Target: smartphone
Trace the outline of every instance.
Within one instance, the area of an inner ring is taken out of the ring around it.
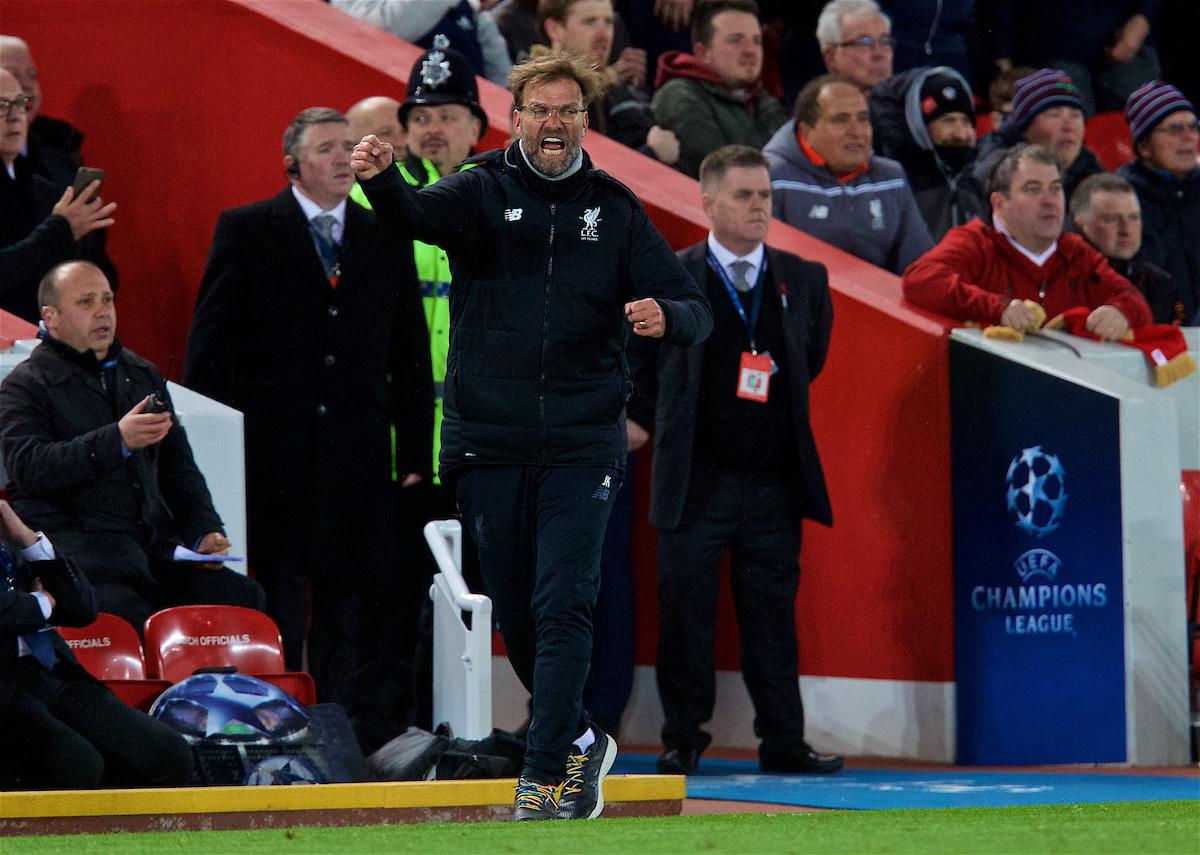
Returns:
[[[92,182],[98,180],[102,181],[105,175],[105,170],[97,168],[93,168],[84,166],[78,168],[73,184],[74,196],[77,200],[80,196]]]

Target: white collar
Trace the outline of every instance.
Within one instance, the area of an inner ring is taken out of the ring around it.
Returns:
[[[762,266],[765,255],[765,249],[762,243],[749,253],[744,256],[738,256],[721,244],[710,230],[708,237],[708,247],[721,266],[730,273],[731,277],[733,272],[731,266],[735,261],[744,260],[751,264],[751,269],[747,271],[746,278],[748,282],[756,281]]]
[[[993,224],[995,228],[1007,238],[1011,245],[1040,268],[1051,258],[1056,251],[1057,247],[1057,239],[1047,250],[1040,254],[1036,254],[1029,250],[1014,239],[1007,229],[1004,226],[1000,219],[993,217]]]
[[[329,210],[325,210],[305,195],[293,184],[290,189],[304,212],[306,219],[310,222],[318,215],[332,215],[340,227],[345,223],[346,199],[341,200],[335,207]]]

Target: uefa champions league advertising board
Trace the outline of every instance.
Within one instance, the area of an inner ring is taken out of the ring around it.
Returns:
[[[950,349],[957,702],[957,762],[966,765],[1005,765],[1118,762],[1127,760],[1118,404],[1113,398],[952,339]]]

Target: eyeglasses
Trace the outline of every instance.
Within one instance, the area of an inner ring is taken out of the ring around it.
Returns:
[[[890,36],[886,36],[876,39],[869,36],[863,36],[856,39],[840,42],[836,46],[841,48],[852,49],[871,50],[877,47],[882,50],[891,50],[895,47],[895,42]]]
[[[533,104],[520,107],[520,111],[527,113],[535,122],[542,123],[548,120],[551,114],[555,115],[565,124],[572,124],[578,121],[586,111],[578,107],[570,106],[549,107],[543,104]]]
[[[1161,132],[1173,137],[1180,137],[1186,134],[1192,134],[1200,132],[1200,120],[1194,118],[1191,120],[1182,120],[1169,123],[1161,123],[1151,132],[1156,133]]]
[[[23,112],[29,112],[34,99],[27,96],[22,96],[11,100],[5,99],[0,99],[0,118],[7,118],[14,107]]]

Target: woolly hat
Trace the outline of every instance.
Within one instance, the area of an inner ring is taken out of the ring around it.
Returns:
[[[1057,69],[1042,69],[1017,81],[1014,87],[1012,112],[1007,121],[1012,123],[1018,131],[1023,133],[1038,114],[1054,107],[1067,106],[1082,110],[1083,104],[1077,88],[1066,73]]]
[[[1196,115],[1196,109],[1177,87],[1159,80],[1155,80],[1144,84],[1132,93],[1127,100],[1125,107],[1125,114],[1130,127],[1133,142],[1138,143],[1151,133],[1158,124],[1169,115],[1182,110],[1188,111]]]
[[[936,70],[926,78],[921,87],[920,98],[920,108],[925,123],[927,124],[949,113],[962,112],[974,120],[975,112],[972,94],[959,76]]]

